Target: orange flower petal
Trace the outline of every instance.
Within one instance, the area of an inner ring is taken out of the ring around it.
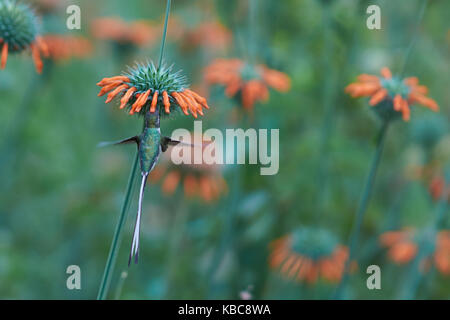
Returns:
[[[390,79],[392,78],[392,74],[389,68],[385,67],[384,66],[381,70],[381,75],[386,79]]]
[[[166,91],[163,91],[163,103],[165,107],[165,111],[166,113],[170,113],[170,102],[169,97]]]
[[[142,95],[141,100],[139,104],[136,108],[136,112],[140,112],[142,108],[146,103],[151,92],[150,88],[149,90],[148,90]]]
[[[177,171],[172,171],[170,172],[169,172],[164,180],[162,187],[162,191],[167,195],[172,195],[175,191],[179,183],[181,176],[180,178],[180,173]]]
[[[134,87],[131,87],[125,94],[122,98],[121,101],[120,109],[123,109],[126,105],[133,94],[133,93],[137,91],[138,90]]]
[[[43,67],[43,63],[41,59],[38,47],[34,44],[31,44],[30,46],[32,54],[32,56],[36,69],[36,70],[39,74],[42,73]]]
[[[182,97],[176,92],[172,92],[171,94],[176,100],[182,110],[185,115],[189,115],[188,110],[187,104],[186,103]]]
[[[8,56],[8,43],[5,42],[3,45],[1,53],[0,68],[3,69],[6,67],[7,60]]]
[[[381,89],[375,93],[370,100],[369,103],[371,106],[375,106],[376,105],[385,99],[388,94],[388,91],[385,89]]]
[[[151,104],[150,112],[153,113],[156,111],[156,108],[158,100],[158,91],[155,91],[153,95],[152,101]]]
[[[124,84],[119,86],[118,87],[108,94],[107,99],[105,102],[106,103],[108,103],[112,101],[115,97],[118,94],[122,91],[128,88],[128,85]]]

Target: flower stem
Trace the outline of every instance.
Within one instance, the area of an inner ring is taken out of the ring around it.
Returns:
[[[366,212],[369,202],[376,176],[384,146],[385,139],[389,123],[385,121],[380,129],[377,139],[376,146],[376,151],[374,155],[368,177],[367,177],[362,197],[359,204],[355,219],[354,225],[350,236],[349,247],[349,256],[345,265],[343,277],[336,291],[335,298],[340,299],[341,298],[348,281],[348,275],[351,263],[351,262],[356,256],[355,252],[356,246],[359,240],[359,236],[365,212]]]
[[[159,59],[158,64],[158,71],[160,68],[162,63],[164,52],[166,39],[167,35],[168,21],[170,13],[171,1],[172,0],[167,0],[166,10],[165,17],[164,28],[163,33],[161,46]]]
[[[125,224],[129,205],[139,160],[139,156],[137,151],[135,157],[132,167],[128,182],[125,196],[118,222],[114,235],[104,272],[97,297],[98,300],[102,300],[106,299],[108,293],[109,287],[117,257],[118,250],[120,246],[120,242],[124,224]],[[163,35],[158,67],[159,70],[162,62],[164,52],[165,42],[167,34],[167,28],[170,11],[171,0],[167,0],[167,4],[165,18]]]
[[[335,47],[333,43],[332,35],[331,11],[330,6],[327,5],[324,9],[324,14],[323,18],[324,22],[324,38],[323,43],[324,47],[322,59],[322,75],[325,76],[323,90],[322,102],[324,113],[322,126],[320,134],[318,167],[317,172],[317,183],[320,187],[320,191],[318,194],[318,212],[316,215],[317,222],[324,216],[323,211],[324,213],[327,204],[328,188],[329,182],[328,178],[330,149],[330,138],[331,138],[334,125],[335,104],[333,102],[333,94],[334,96],[333,84],[336,79],[336,69],[332,63],[331,54],[335,51]]]
[[[106,299],[108,292],[111,279],[113,274],[113,270],[117,259],[117,255],[120,244],[123,227],[125,224],[129,205],[133,187],[135,179],[138,166],[138,154],[136,151],[136,154],[128,181],[124,200],[118,222],[115,231],[111,245],[108,257],[99,289],[97,297],[98,300],[102,300]]]
[[[403,77],[404,71],[405,73],[407,63],[409,59],[411,53],[416,43],[418,37],[417,36],[418,31],[419,33],[419,28],[427,7],[428,1],[429,0],[422,0],[422,4],[421,7],[416,24],[414,35],[406,51],[405,57],[403,63],[400,73],[399,72],[400,77]]]
[[[209,292],[213,294],[216,287],[215,279],[214,278],[228,251],[233,249],[234,245],[235,225],[237,216],[238,204],[239,198],[241,194],[242,184],[242,176],[243,172],[238,164],[233,169],[232,185],[229,206],[225,211],[226,216],[225,218],[223,231],[218,248],[215,252],[207,273],[207,279],[209,279]]]

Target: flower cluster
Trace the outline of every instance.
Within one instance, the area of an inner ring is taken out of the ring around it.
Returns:
[[[290,89],[290,78],[285,74],[279,71],[271,69],[263,65],[259,65],[255,66],[248,64],[241,60],[237,59],[217,59],[205,69],[205,79],[208,84],[217,84],[225,86],[225,94],[229,97],[233,97],[240,93],[242,100],[243,108],[250,109],[254,106],[255,102],[262,101],[267,101],[269,97],[269,93],[268,86],[273,88],[278,91],[285,92]]]
[[[0,68],[5,69],[9,53],[16,53],[21,52],[27,49],[31,50],[33,60],[35,64],[37,72],[41,74],[43,67],[43,63],[41,59],[41,52],[44,56],[48,56],[48,47],[39,35],[39,31],[37,19],[32,10],[26,5],[15,1],[3,0],[0,4]]]
[[[300,281],[304,280],[308,283],[314,283],[321,277],[331,282],[335,283],[339,282],[344,272],[346,263],[348,259],[348,251],[347,247],[340,245],[332,234],[323,229],[309,228],[300,228],[291,233],[276,240],[271,243],[270,267],[280,269],[280,273],[296,281]],[[352,269],[356,266],[352,263]]]
[[[121,96],[120,105],[120,109],[127,107],[130,114],[137,113],[143,115],[149,110],[153,114],[158,108],[160,115],[169,114],[177,107],[181,109],[185,115],[189,115],[189,111],[197,119],[198,114],[203,115],[203,108],[209,109],[206,99],[196,93],[188,88],[185,77],[179,72],[172,72],[172,67],[166,67],[156,68],[152,62],[145,65],[139,64],[134,68],[130,68],[129,72],[124,75],[107,78],[102,79],[97,85],[103,88],[98,95],[102,96],[108,93],[106,103],[111,102],[117,95]]]
[[[420,104],[434,111],[438,111],[439,107],[435,101],[427,96],[428,90],[427,86],[420,85],[417,77],[411,77],[403,79],[393,77],[391,71],[385,67],[381,69],[381,77],[373,75],[363,74],[359,75],[357,79],[358,81],[347,86],[345,91],[355,98],[360,97],[370,97],[369,105],[377,107],[378,114],[385,120],[389,120],[401,114],[404,121],[409,121],[410,117],[410,105],[416,103]]]

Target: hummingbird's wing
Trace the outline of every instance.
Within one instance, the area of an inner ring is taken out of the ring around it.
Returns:
[[[126,144],[130,143],[134,143],[138,144],[139,142],[139,140],[137,136],[136,136],[117,141],[109,142],[101,142],[96,146],[99,148],[113,145]]]
[[[168,151],[167,150],[169,146],[174,146],[180,144],[185,146],[196,147],[204,147],[213,142],[211,141],[204,141],[201,145],[197,144],[192,144],[176,140],[174,140],[168,137],[162,137],[161,140],[161,148],[162,152]]]

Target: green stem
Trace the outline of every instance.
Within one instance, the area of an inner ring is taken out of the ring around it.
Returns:
[[[349,257],[346,263],[343,277],[336,291],[336,298],[341,298],[348,281],[348,275],[351,262],[356,256],[355,252],[356,246],[359,241],[359,237],[364,215],[367,209],[372,191],[384,146],[384,144],[389,122],[384,122],[380,130],[377,138],[376,149],[372,162],[369,174],[366,181],[362,197],[358,207],[353,228],[350,236],[349,247]]]
[[[167,266],[167,290],[165,296],[166,299],[173,299],[177,298],[172,295],[175,290],[175,278],[177,266],[179,266],[178,259],[180,250],[185,232],[185,228],[188,218],[188,211],[184,204],[184,202],[180,200],[177,205],[177,208],[173,211],[177,212],[175,214],[172,231],[171,232]]]
[[[256,0],[249,0],[248,19],[248,32],[249,54],[249,61],[252,63],[256,63],[256,44],[258,40],[258,36],[256,30],[257,26],[256,23],[257,5]]]
[[[111,279],[113,274],[113,270],[117,259],[118,250],[120,246],[121,235],[123,231],[123,227],[126,221],[127,213],[131,195],[138,166],[139,155],[136,153],[129,178],[125,196],[118,222],[114,235],[104,272],[97,297],[98,300],[102,300],[106,299],[108,292]],[[166,37],[167,35],[167,28],[170,11],[171,0],[168,0],[166,10],[162,43],[158,66],[158,70],[161,65],[163,57]]]
[[[106,299],[109,288],[110,282],[113,274],[113,270],[117,259],[118,250],[120,246],[121,237],[126,220],[129,205],[133,187],[135,179],[138,166],[138,154],[136,151],[136,154],[128,181],[124,200],[118,222],[116,227],[105,268],[97,297],[98,300],[102,300]]]
[[[208,274],[207,278],[209,279],[209,291],[212,292],[215,286],[214,277],[222,262],[228,250],[234,246],[234,230],[236,219],[238,206],[239,197],[241,193],[241,180],[242,170],[240,170],[240,166],[236,165],[234,169],[233,176],[232,194],[230,195],[231,199],[230,207],[227,208],[226,213],[226,219],[224,225],[224,231],[222,235],[218,250],[215,253],[213,257],[212,262],[208,270]]]
[[[317,182],[320,187],[320,191],[318,195],[318,200],[319,212],[315,215],[318,222],[323,215],[327,203],[328,183],[329,157],[330,139],[334,123],[335,104],[332,103],[334,94],[333,89],[333,84],[335,81],[335,69],[330,56],[334,51],[334,46],[332,37],[331,14],[330,6],[327,5],[324,9],[324,54],[322,58],[322,75],[324,76],[323,97],[322,102],[324,110],[324,114],[319,147],[319,153],[317,177]]]
[[[161,46],[159,59],[158,64],[158,71],[161,66],[162,63],[165,46],[167,33],[168,23],[170,13],[171,1],[172,0],[167,0],[166,10],[165,17],[164,27],[162,41]]]
[[[402,67],[399,72],[400,78],[402,78],[404,73],[405,72],[407,63],[409,59],[411,53],[416,43],[418,37],[417,36],[418,31],[419,33],[419,28],[424,16],[428,2],[428,0],[422,0],[422,4],[416,24],[414,35],[407,49],[403,63]]]

